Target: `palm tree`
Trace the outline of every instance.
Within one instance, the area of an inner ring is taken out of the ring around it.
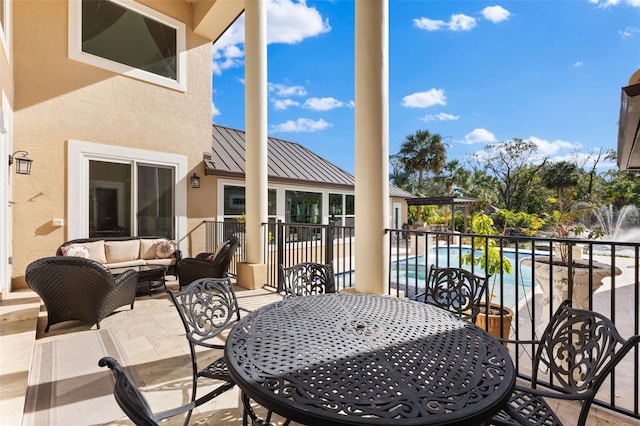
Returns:
[[[422,192],[424,185],[425,172],[431,172],[435,175],[440,173],[446,162],[446,144],[442,143],[442,136],[436,133],[432,134],[427,130],[417,130],[415,134],[407,136],[398,153],[397,158],[400,164],[410,173],[417,173],[418,179],[418,190]],[[422,206],[418,206],[418,220],[422,221]]]

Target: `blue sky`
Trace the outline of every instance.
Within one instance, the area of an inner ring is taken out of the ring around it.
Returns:
[[[616,149],[621,89],[640,66],[640,0],[585,0],[477,1],[389,0],[389,153],[397,153],[406,136],[420,129],[441,134],[448,145],[448,158],[463,161],[470,154],[481,150],[486,144],[516,138],[528,139],[538,144],[540,154],[553,159],[584,158],[597,149]],[[268,30],[269,135],[299,143],[349,172],[354,173],[354,0],[317,1],[269,0],[267,20]],[[214,45],[213,80],[213,123],[244,130],[244,20],[242,16]]]

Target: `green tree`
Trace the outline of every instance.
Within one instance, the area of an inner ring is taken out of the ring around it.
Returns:
[[[466,196],[473,197],[478,199],[478,207],[483,210],[485,210],[492,206],[497,206],[501,203],[497,192],[495,189],[498,184],[497,180],[494,176],[490,175],[484,169],[476,168],[471,171],[471,175],[469,179],[469,184],[466,188],[465,193]]]
[[[427,130],[417,130],[415,134],[407,136],[399,151],[395,156],[400,164],[408,173],[413,174],[417,173],[417,186],[418,191],[422,192],[424,187],[424,181],[426,172],[430,172],[435,175],[439,174],[446,162],[446,145],[442,140],[442,136],[436,133],[432,134]],[[418,218],[422,218],[422,209],[420,205],[418,209]]]
[[[547,188],[555,190],[560,207],[560,211],[566,211],[569,206],[567,205],[573,197],[570,189],[578,185],[580,176],[578,166],[574,163],[566,161],[561,161],[548,164],[542,169],[542,183]]]
[[[640,208],[640,173],[629,171],[610,170],[602,175],[606,183],[603,189],[604,202],[612,204],[618,209],[626,205],[631,204]]]
[[[394,185],[409,192],[413,194],[417,192],[417,183],[414,174],[408,172],[401,164],[397,155],[395,155],[390,157],[390,182]]]
[[[539,170],[548,161],[544,157],[539,165],[532,165],[537,153],[537,145],[533,142],[517,138],[507,141],[503,141],[485,146],[482,152],[471,156],[475,163],[474,167],[486,170],[491,175],[495,177],[497,184],[496,188],[502,203],[502,207],[512,210],[520,210],[528,195],[532,190],[531,184]]]

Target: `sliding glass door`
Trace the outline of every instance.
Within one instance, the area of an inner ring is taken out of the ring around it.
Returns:
[[[89,237],[129,236],[147,236],[154,235],[174,238],[174,203],[175,197],[173,185],[173,169],[169,167],[161,167],[145,164],[138,164],[134,161],[123,163],[89,160]]]
[[[173,229],[173,216],[174,197],[173,188],[173,174],[172,169],[145,165],[139,165],[137,168],[138,173],[137,198],[137,222],[138,226],[137,233],[138,236],[162,236],[172,239],[174,234]]]

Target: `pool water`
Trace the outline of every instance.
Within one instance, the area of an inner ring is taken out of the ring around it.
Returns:
[[[391,288],[396,289],[398,285],[410,298],[417,287],[417,292],[424,291],[426,278],[430,265],[460,267],[471,271],[471,265],[461,265],[461,255],[470,252],[471,248],[455,248],[441,247],[432,250],[425,255],[411,257],[391,262]],[[531,291],[532,273],[531,268],[520,264],[523,260],[531,257],[529,253],[518,252],[516,257],[516,252],[504,250],[503,255],[511,262],[512,274],[503,273],[489,278],[489,292],[494,295],[492,302],[501,303],[501,294],[500,287],[502,282],[503,290],[504,304],[514,309],[517,305],[516,296],[521,299]],[[484,275],[484,271],[475,266],[474,271],[477,275]],[[519,287],[516,292],[516,285]]]

